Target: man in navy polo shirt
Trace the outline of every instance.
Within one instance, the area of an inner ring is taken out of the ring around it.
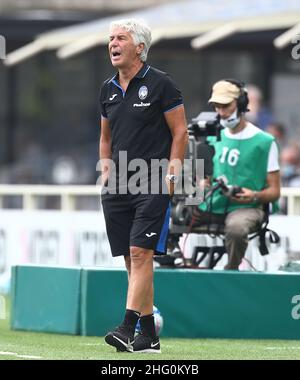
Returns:
[[[102,203],[107,233],[113,257],[123,255],[128,273],[128,285],[126,309],[124,319],[120,326],[106,335],[105,340],[108,344],[116,347],[118,351],[139,352],[160,352],[160,342],[155,330],[153,311],[153,254],[165,253],[170,213],[169,204],[184,156],[188,137],[184,108],[181,94],[169,75],[146,64],[147,55],[151,42],[151,31],[144,23],[134,20],[120,20],[110,24],[109,55],[113,66],[118,70],[117,74],[103,83],[101,90],[100,100],[101,106],[101,126],[100,153],[102,176]],[[156,179],[158,161],[168,162],[162,181]],[[140,319],[141,333],[134,338],[136,322]],[[144,169],[138,179],[133,169],[139,165]],[[124,165],[125,157],[129,165]]]

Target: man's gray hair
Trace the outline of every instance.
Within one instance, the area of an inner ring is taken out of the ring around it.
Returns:
[[[140,58],[143,63],[147,60],[147,56],[151,43],[151,29],[146,25],[144,21],[135,19],[122,19],[111,22],[109,30],[112,31],[113,29],[120,28],[124,29],[132,35],[134,43],[137,47],[141,43],[145,44],[142,53],[141,51]]]

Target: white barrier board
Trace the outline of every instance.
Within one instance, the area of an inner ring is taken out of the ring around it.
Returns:
[[[122,257],[112,259],[106,232],[104,219],[102,212],[82,211],[26,211],[14,210],[6,211],[0,210],[0,274],[6,271],[11,265],[22,264],[38,264],[68,266],[103,266],[107,267],[118,266],[124,266]]]
[[[68,266],[92,266],[117,267],[124,266],[123,257],[112,258],[107,238],[104,219],[102,212],[88,211],[40,211],[0,210],[0,275],[7,271],[12,265],[21,264],[38,264]],[[257,270],[276,270],[288,260],[288,252],[300,252],[300,237],[299,232],[300,216],[271,216],[269,226],[277,232],[281,238],[280,245],[269,245],[270,255],[262,256],[258,253],[256,240],[250,243],[246,256]],[[186,241],[185,248],[186,256],[190,256],[194,246],[203,244],[205,239],[208,246],[212,244],[211,238],[191,234]],[[218,265],[217,269],[222,269],[227,259],[226,254]],[[244,269],[249,269],[246,264]]]

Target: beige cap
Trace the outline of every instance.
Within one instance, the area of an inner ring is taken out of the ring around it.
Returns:
[[[228,104],[232,102],[233,100],[238,98],[240,94],[240,90],[237,86],[232,83],[228,82],[224,80],[222,80],[215,83],[212,89],[212,93],[211,97],[208,102],[209,103],[213,103]]]

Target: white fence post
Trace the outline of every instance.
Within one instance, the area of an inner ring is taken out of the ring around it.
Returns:
[[[36,209],[36,200],[34,195],[32,194],[24,194],[23,197],[23,209],[28,210],[32,210]]]
[[[61,197],[61,210],[68,211],[76,210],[75,209],[76,203],[75,196],[70,194],[62,194]]]

